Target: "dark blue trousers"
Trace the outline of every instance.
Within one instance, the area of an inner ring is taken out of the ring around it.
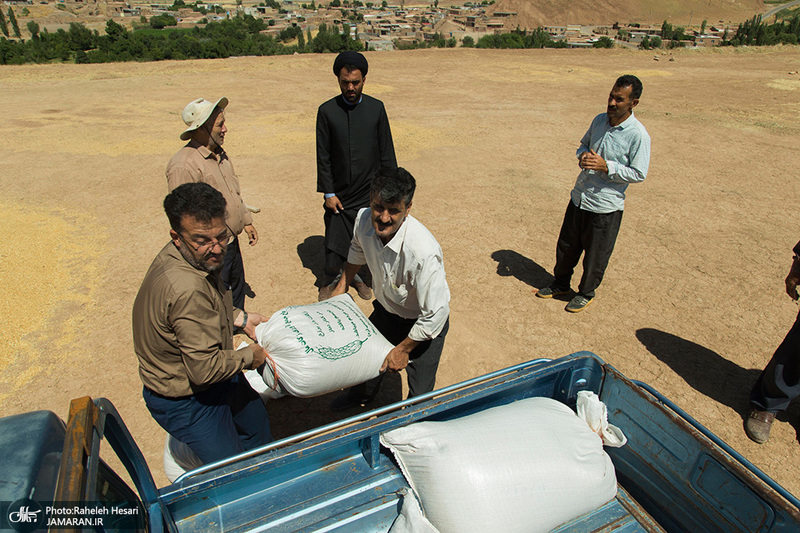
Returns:
[[[239,374],[230,380],[214,384],[210,387],[193,395],[179,398],[168,398],[143,387],[143,397],[151,414],[158,424],[175,438],[188,445],[204,463],[211,463],[242,452],[259,447],[272,441],[267,411],[260,397],[250,386],[243,374]]]
[[[799,314],[792,327],[759,377],[751,392],[750,403],[755,409],[775,412],[786,410],[791,402],[800,395],[800,315]]]
[[[223,265],[221,273],[221,277],[224,283],[228,285],[232,293],[233,307],[244,310],[245,296],[245,288],[246,288],[244,267],[238,237],[235,237],[233,241],[228,246],[223,261]]]

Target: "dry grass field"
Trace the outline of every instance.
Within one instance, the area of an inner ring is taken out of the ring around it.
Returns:
[[[751,444],[741,429],[750,387],[799,311],[782,290],[799,230],[796,144],[800,130],[800,74],[798,49],[677,51],[673,56],[622,50],[431,50],[371,54],[366,92],[385,101],[400,163],[419,180],[413,212],[442,243],[452,298],[452,316],[438,383],[443,386],[533,358],[562,356],[580,350],[591,350],[629,376],[652,384],[794,493],[800,494],[799,407],[779,416],[767,445]],[[255,295],[247,309],[269,314],[287,305],[315,302],[323,226],[320,194],[315,192],[314,123],[317,105],[337,92],[330,55],[295,56],[136,64],[24,66],[0,68],[4,138],[0,152],[0,205],[6,242],[0,254],[0,416],[45,408],[65,417],[72,397],[108,397],[118,408],[143,451],[160,486],[166,483],[160,462],[165,435],[145,409],[131,337],[130,310],[146,268],[168,238],[168,224],[160,206],[166,192],[165,163],[182,144],[180,110],[193,98],[229,97],[227,148],[239,173],[247,203],[262,208],[254,219],[262,241],[244,251],[248,279]],[[578,169],[573,153],[594,114],[602,112],[614,78],[632,72],[643,79],[644,93],[636,114],[652,135],[652,161],[647,181],[630,187],[621,233],[604,282],[593,305],[577,316],[563,312],[564,302],[535,299],[534,290],[549,283],[557,234]],[[323,400],[280,399],[269,405],[275,435],[284,436],[331,418]]]

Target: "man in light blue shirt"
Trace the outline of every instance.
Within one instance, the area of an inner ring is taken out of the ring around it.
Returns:
[[[536,295],[542,299],[571,294],[570,282],[575,268],[583,253],[583,274],[576,294],[568,303],[566,310],[573,313],[582,311],[594,300],[596,288],[600,285],[613,250],[623,214],[625,193],[629,184],[644,181],[648,170],[650,155],[650,138],[644,127],[634,116],[633,109],[638,103],[642,92],[642,83],[636,76],[624,75],[617,79],[608,97],[607,111],[595,117],[583,138],[576,154],[581,171],[573,188],[557,244],[554,280],[550,286],[541,289]]]

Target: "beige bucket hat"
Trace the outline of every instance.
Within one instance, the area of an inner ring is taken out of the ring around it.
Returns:
[[[228,100],[225,96],[214,102],[200,98],[187,104],[182,113],[182,119],[188,127],[179,137],[183,140],[188,140],[191,136],[193,132],[205,123],[217,107],[224,109],[228,104]]]

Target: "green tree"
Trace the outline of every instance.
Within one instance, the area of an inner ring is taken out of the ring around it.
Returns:
[[[655,36],[651,39],[650,44],[652,48],[661,48],[662,44],[662,40],[659,36]]]
[[[701,24],[700,33],[702,36],[703,34],[704,36],[707,23],[707,20],[704,19]]]
[[[19,39],[21,35],[18,23],[14,12],[10,6],[8,9],[8,15],[9,21],[12,27],[14,35]]]
[[[31,35],[32,39],[38,39],[39,37],[40,26],[34,21],[32,20],[27,23],[27,28],[29,32]]]
[[[9,37],[9,33],[8,26],[4,13],[0,9],[0,29],[5,37]]]
[[[165,13],[160,15],[150,17],[150,23],[151,27],[155,29],[161,29],[167,26],[177,26],[177,20],[174,16]]]
[[[595,48],[613,48],[614,44],[614,40],[606,36],[602,36],[596,41],[591,45]]]
[[[651,46],[650,40],[648,35],[645,35],[639,45],[639,48],[644,50],[648,50],[652,47]]]
[[[267,28],[267,26],[261,18],[256,18],[248,14],[249,15],[244,15],[243,20],[247,29],[248,33],[255,34]]]
[[[667,22],[667,20],[664,20],[661,30],[661,38],[664,40],[668,40],[672,39],[673,33],[672,25]]]
[[[301,31],[297,33],[298,47],[299,51],[303,51],[305,48],[305,40],[304,35],[302,31]]]
[[[469,36],[465,36],[462,40],[462,47],[467,47],[471,48],[475,46],[475,43],[473,37]]]
[[[446,46],[446,42],[442,35],[440,33],[436,32],[433,39],[430,44],[433,47],[443,48]]]
[[[115,22],[111,19],[108,19],[106,26],[106,35],[108,35],[111,41],[115,41],[121,39],[128,33],[125,27]]]
[[[388,4],[386,0],[383,0],[381,5],[384,9],[388,7]]]
[[[70,24],[69,30],[67,33],[67,39],[70,49],[76,51],[80,50],[84,51],[93,48],[96,42],[92,32],[81,24],[74,22]]]

